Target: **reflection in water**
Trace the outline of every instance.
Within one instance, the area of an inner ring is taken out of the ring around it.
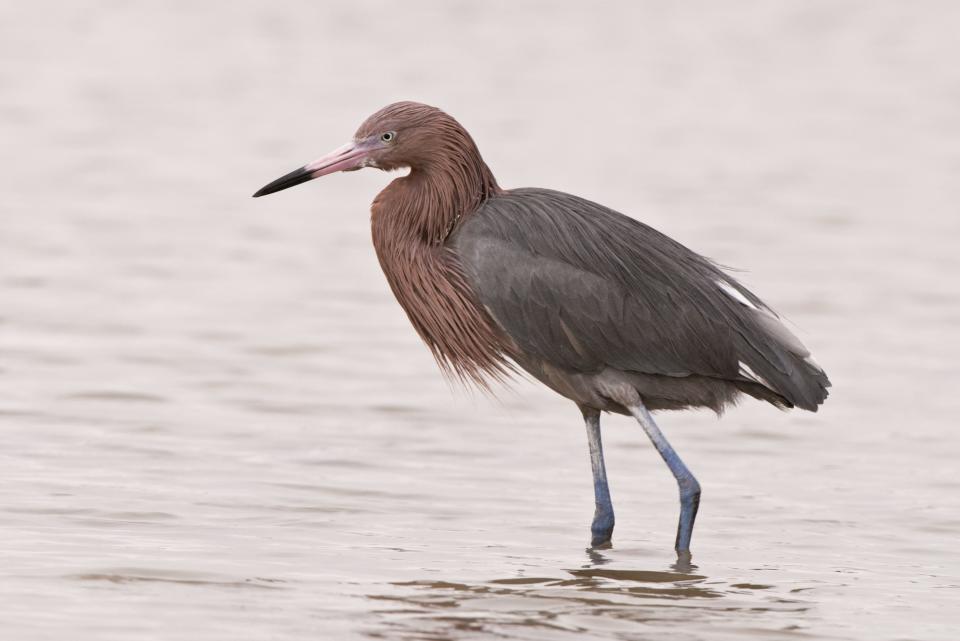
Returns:
[[[116,584],[145,583],[165,583],[185,585],[236,588],[271,589],[282,589],[283,580],[260,577],[248,578],[240,580],[232,580],[206,574],[177,571],[134,568],[121,568],[104,572],[68,575],[63,578],[70,580],[96,582],[100,581]]]
[[[958,71],[941,61],[960,59],[960,3],[832,2],[488,2],[248,0],[182,3],[59,2],[56,21],[44,3],[0,3],[0,138],[7,149],[0,234],[0,597],[3,639],[331,639],[611,639],[956,640],[960,495],[959,387],[960,259]],[[617,548],[582,551],[594,505],[583,429],[573,405],[527,382],[489,402],[479,394],[451,392],[388,289],[370,243],[368,203],[394,177],[371,170],[330,179],[268,203],[248,198],[264,180],[350,135],[362,116],[396,98],[435,102],[463,120],[504,185],[567,189],[635,216],[707,255],[747,270],[739,276],[788,318],[836,378],[836,393],[819,415],[783,414],[750,402],[719,423],[707,413],[672,413],[662,426],[706,488],[692,562],[672,556],[677,486],[634,423],[612,416],[603,440],[619,518]]]
[[[810,603],[794,598],[754,593],[760,589],[775,592],[774,586],[712,581],[687,562],[686,571],[674,567],[662,570],[622,569],[610,567],[612,559],[593,549],[587,549],[588,562],[582,568],[565,570],[558,576],[521,576],[478,582],[458,582],[442,580],[423,580],[393,583],[396,593],[370,595],[371,599],[393,604],[376,612],[380,617],[380,627],[368,632],[374,638],[435,639],[461,638],[464,632],[478,632],[511,638],[563,638],[595,633],[607,638],[632,638],[650,622],[683,624],[689,632],[716,619],[728,621],[739,613],[743,615],[743,625],[751,625],[751,620],[780,612],[788,616],[809,610]],[[780,629],[792,628],[787,620]]]

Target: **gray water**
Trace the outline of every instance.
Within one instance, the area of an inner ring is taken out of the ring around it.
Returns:
[[[671,639],[957,639],[960,580],[959,394],[960,239],[960,4],[948,2],[797,2],[436,3],[398,2],[6,3],[0,7],[0,637],[6,639]],[[585,434],[574,405],[527,381],[488,398],[445,383],[392,298],[369,245],[368,204],[391,177],[372,170],[333,176],[262,200],[248,198],[256,188],[347,140],[365,115],[398,98],[443,106],[469,127],[502,185],[558,187],[632,214],[727,265],[789,320],[834,379],[833,394],[819,414],[784,413],[751,401],[718,420],[710,413],[661,413],[660,425],[705,487],[690,567],[676,566],[672,547],[677,511],[675,483],[638,426],[621,416],[604,419],[608,464],[618,521],[612,550],[587,551],[593,504]]]

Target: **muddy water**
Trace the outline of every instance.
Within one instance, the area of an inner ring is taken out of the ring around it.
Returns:
[[[0,7],[0,439],[0,637],[14,639],[955,639],[958,625],[960,494],[958,417],[960,171],[960,14],[955,3],[621,3],[550,6],[533,3],[144,3],[9,3]],[[605,440],[618,523],[612,550],[587,551],[592,494],[585,435],[575,406],[527,382],[489,399],[447,386],[393,301],[369,246],[367,204],[390,177],[371,171],[335,176],[256,202],[248,196],[262,184],[343,142],[368,112],[401,97],[442,105],[468,125],[504,186],[558,186],[633,214],[726,264],[790,319],[835,381],[833,396],[819,415],[780,412],[751,402],[718,420],[706,413],[662,414],[659,423],[705,486],[691,567],[677,566],[671,550],[677,509],[673,481],[638,427],[622,417],[605,419]]]

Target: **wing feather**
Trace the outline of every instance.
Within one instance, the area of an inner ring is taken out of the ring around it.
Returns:
[[[813,409],[824,399],[829,382],[822,370],[809,359],[809,353],[767,305],[713,263],[643,223],[586,200],[551,190],[521,189],[488,200],[457,229],[452,241],[468,278],[483,305],[522,349],[555,365],[580,372],[595,372],[609,366],[626,371],[677,377],[696,375],[763,385],[802,408]]]

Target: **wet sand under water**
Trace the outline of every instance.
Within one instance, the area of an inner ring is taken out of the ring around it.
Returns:
[[[332,9],[320,3],[214,3],[178,7],[100,3],[74,9],[19,5],[0,9],[0,136],[4,141],[0,245],[0,637],[15,639],[663,639],[955,639],[960,623],[958,377],[960,144],[958,9],[955,4],[845,3],[614,3],[603,8],[506,4],[353,3]],[[659,424],[704,486],[691,566],[677,566],[672,549],[677,513],[675,484],[638,426],[623,417],[604,418],[604,437],[617,520],[613,549],[588,551],[592,490],[584,429],[575,406],[527,382],[490,399],[447,386],[390,295],[369,244],[368,203],[390,177],[372,171],[336,176],[255,202],[248,195],[263,184],[343,142],[368,112],[401,97],[440,104],[467,124],[502,185],[558,187],[631,213],[720,262],[744,269],[738,276],[790,320],[834,380],[833,395],[820,414],[783,413],[750,401],[718,421],[708,413],[660,413]]]

